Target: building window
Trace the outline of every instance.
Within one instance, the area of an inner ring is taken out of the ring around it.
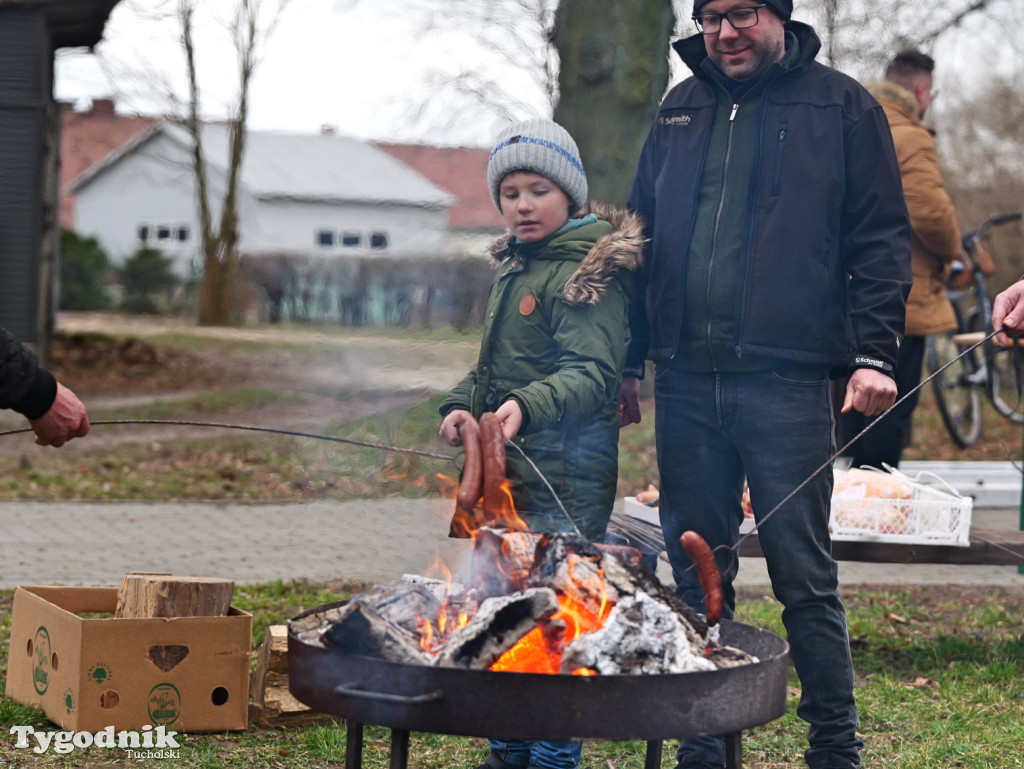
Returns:
[[[138,240],[144,243],[148,242],[150,235],[150,227],[147,225],[139,225],[137,228],[137,234]]]
[[[370,247],[374,249],[385,249],[388,245],[388,239],[386,233],[378,232],[373,232],[370,237]]]
[[[316,242],[321,247],[331,247],[335,245],[335,235],[334,230],[322,229],[317,231]]]
[[[175,230],[175,237],[177,241],[182,242],[187,242],[189,238],[190,231],[188,226],[182,225],[178,225]]]
[[[360,233],[356,232],[343,232],[341,238],[342,245],[348,247],[356,247],[361,245],[362,237]]]
[[[169,240],[171,237],[171,227],[168,225],[158,225],[156,228],[156,237],[158,241]]]

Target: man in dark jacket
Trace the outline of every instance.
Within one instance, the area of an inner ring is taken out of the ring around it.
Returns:
[[[678,537],[692,529],[709,541],[724,579],[725,616],[733,616],[737,533],[746,478],[775,594],[784,607],[783,618],[803,693],[797,713],[811,725],[805,759],[812,769],[844,769],[858,765],[860,748],[849,642],[828,531],[832,476],[829,466],[835,447],[829,376],[851,374],[842,409],[877,415],[894,403],[897,388],[891,376],[904,326],[905,301],[910,287],[910,232],[891,135],[882,109],[856,81],[813,60],[821,45],[810,26],[791,21],[792,0],[695,0],[694,21],[699,33],[674,45],[694,74],[666,95],[642,152],[629,204],[647,221],[649,241],[640,281],[647,305],[634,310],[627,375],[641,375],[645,357],[656,361],[655,398],[661,522],[680,597],[703,610],[703,594]],[[679,767],[706,769],[723,765],[723,741],[705,738],[680,743]],[[636,378],[624,380],[619,421],[639,420]]]
[[[5,329],[0,329],[0,408],[11,409],[25,416],[29,421],[39,445],[59,447],[72,438],[85,436],[90,428],[86,408],[72,391],[56,381],[53,375],[39,364],[37,357],[12,334]]]

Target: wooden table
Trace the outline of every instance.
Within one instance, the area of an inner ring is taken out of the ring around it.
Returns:
[[[917,564],[997,565],[1018,566],[1024,565],[1024,531],[1001,529],[977,529],[971,528],[970,547],[905,544],[859,541],[833,541],[832,546],[833,557],[838,561],[846,561]],[[741,557],[764,557],[757,536],[754,532],[741,541],[739,552]]]

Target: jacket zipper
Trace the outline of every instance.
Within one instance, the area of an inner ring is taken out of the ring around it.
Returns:
[[[742,341],[749,313],[750,293],[750,277],[754,232],[754,217],[750,216],[745,237],[746,246],[745,253],[745,265],[740,286],[741,301],[737,321],[735,352],[738,359],[742,359],[743,353]],[[761,177],[761,158],[763,147],[763,143],[760,138],[762,134],[766,117],[766,106],[768,95],[767,88],[760,96],[760,114],[755,134],[758,138],[755,147],[755,178],[754,183],[749,193],[748,210],[754,211],[757,190]],[[788,130],[782,128],[778,137],[780,154],[782,149],[782,142]]]
[[[712,236],[711,256],[708,265],[708,272],[706,280],[706,302],[708,309],[708,319],[706,327],[706,341],[713,370],[717,371],[717,364],[714,358],[714,352],[712,341],[711,295],[713,268],[716,259],[719,230],[726,194],[733,142],[734,123],[739,107],[739,103],[734,103],[729,118],[729,129],[723,175],[723,181]]]

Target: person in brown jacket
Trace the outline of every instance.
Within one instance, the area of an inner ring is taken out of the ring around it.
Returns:
[[[905,336],[899,352],[894,374],[900,398],[914,389],[921,381],[926,336],[956,328],[956,319],[945,289],[951,263],[961,255],[961,233],[939,169],[933,131],[921,122],[934,96],[933,79],[934,59],[914,49],[897,54],[887,67],[884,80],[866,84],[866,89],[881,103],[889,122],[900,166],[905,199],[912,228],[912,263],[913,283],[907,303]],[[897,467],[918,398],[916,393],[878,420],[871,430],[846,450],[856,466],[866,465],[881,469],[882,463]],[[846,442],[861,432],[873,419],[855,412],[843,415],[841,424],[842,440]]]

